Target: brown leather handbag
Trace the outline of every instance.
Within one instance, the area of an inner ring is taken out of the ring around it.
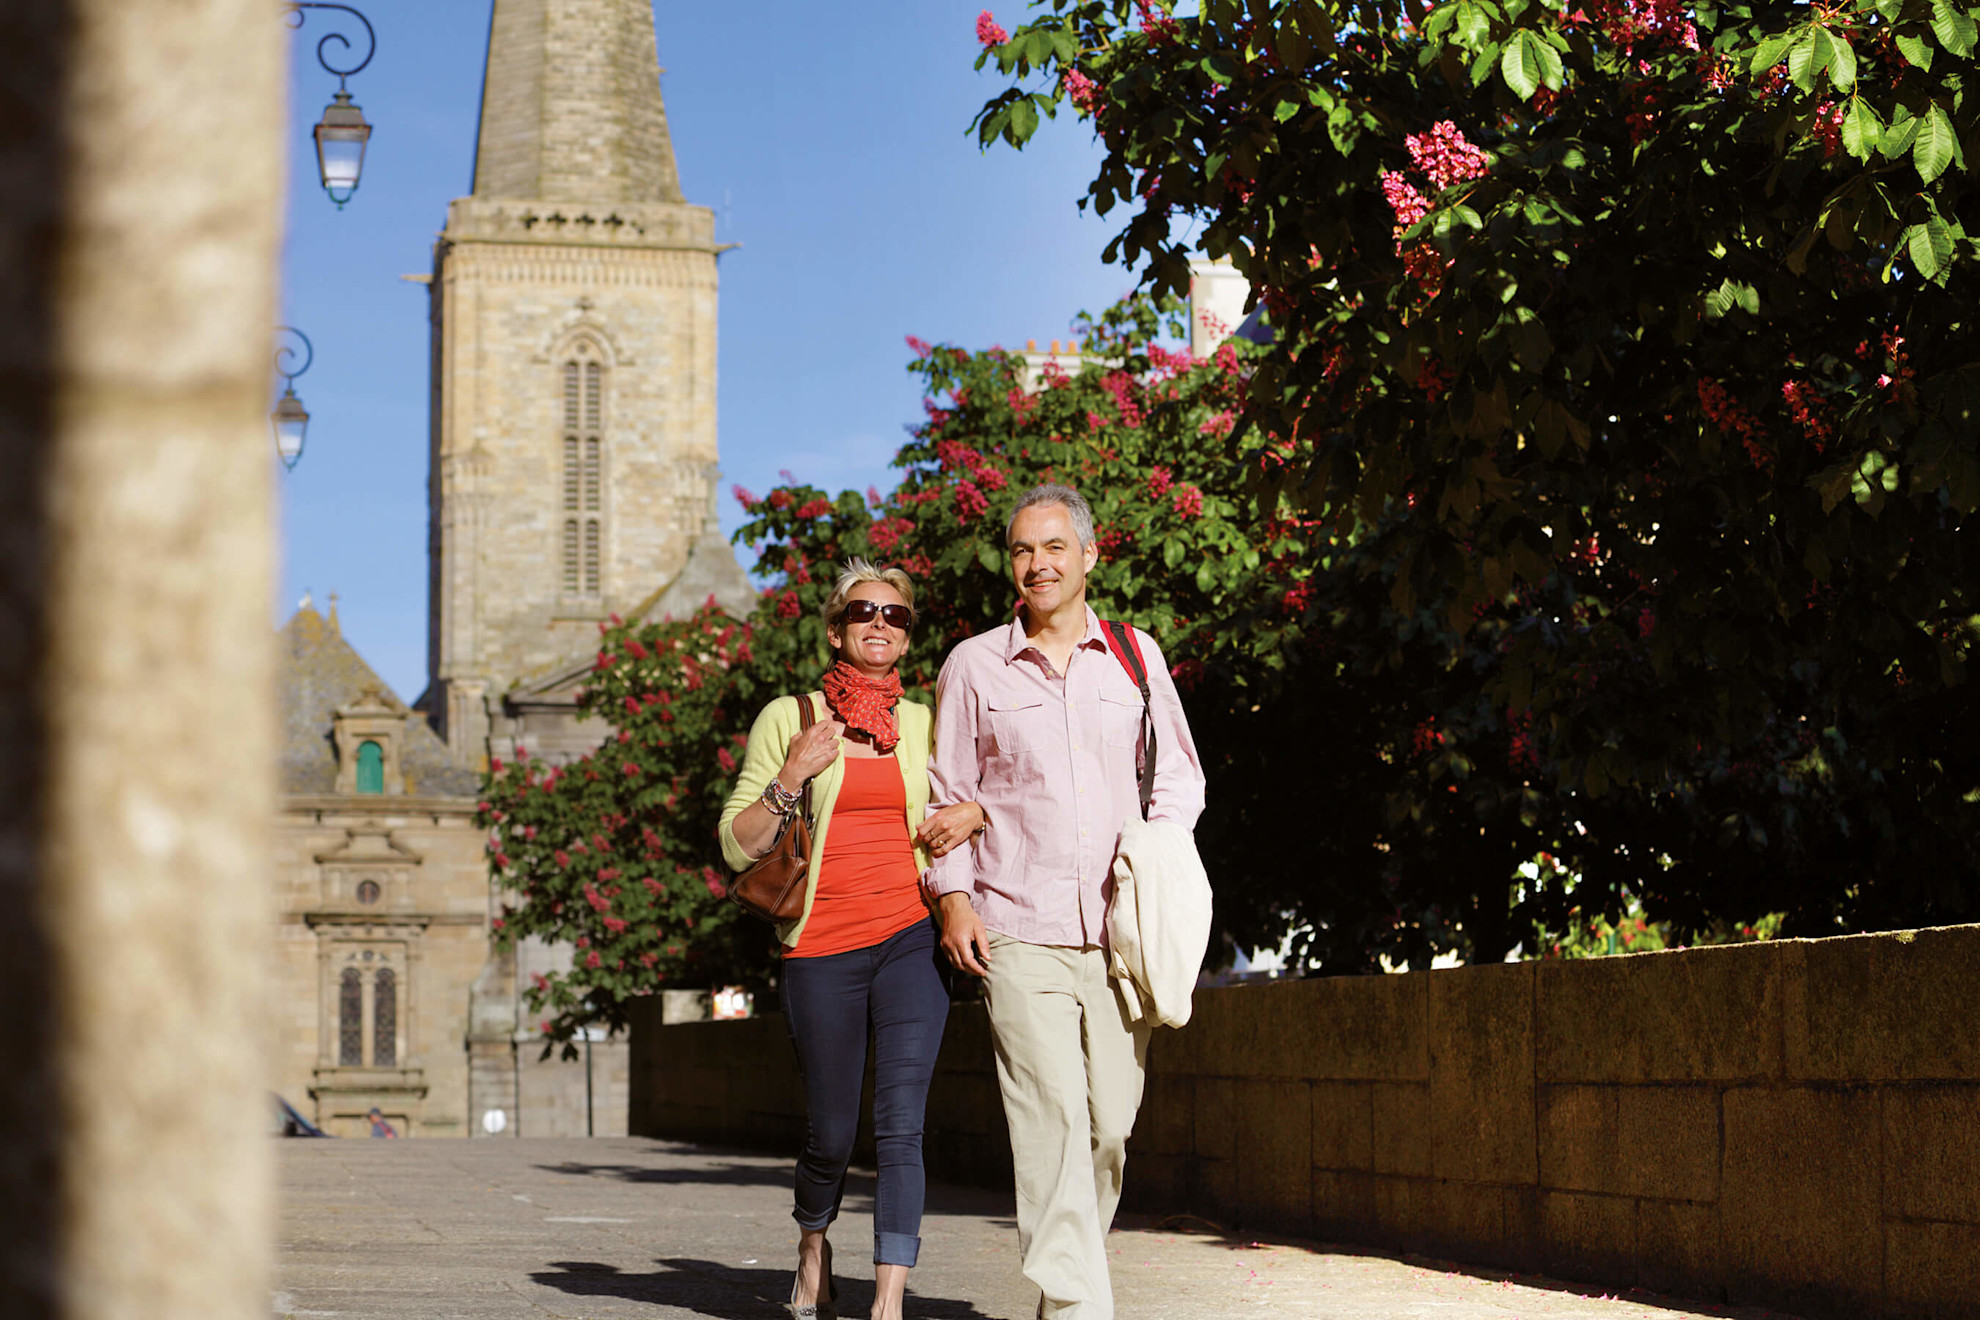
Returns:
[[[727,894],[743,911],[769,922],[795,921],[803,915],[809,855],[811,850],[811,780],[805,780],[799,812],[783,818],[770,849],[730,883]],[[800,734],[815,723],[811,700],[808,694],[799,694]]]

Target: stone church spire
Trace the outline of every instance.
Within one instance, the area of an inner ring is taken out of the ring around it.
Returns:
[[[662,96],[650,0],[494,0],[472,191],[475,198],[580,202],[599,205],[683,202]]]
[[[429,286],[433,349],[429,500],[429,689],[419,703],[464,768],[524,745],[553,760],[594,746],[600,727],[578,724],[575,704],[603,622],[696,610],[710,595],[736,615],[748,612],[756,597],[711,514],[718,459],[716,410],[718,266],[713,212],[683,200],[661,97],[650,0],[494,0],[472,195],[451,202]]]

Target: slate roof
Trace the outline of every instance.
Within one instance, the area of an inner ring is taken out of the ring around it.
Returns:
[[[328,795],[336,792],[337,764],[332,734],[335,712],[373,687],[402,710],[403,703],[326,619],[305,603],[279,632],[279,690],[282,720],[279,765],[281,791],[292,794]],[[473,797],[479,790],[479,775],[453,765],[448,750],[422,717],[415,713],[407,722],[401,758],[408,795]]]

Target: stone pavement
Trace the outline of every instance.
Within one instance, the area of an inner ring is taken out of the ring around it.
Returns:
[[[779,1320],[788,1293],[796,1230],[789,1216],[789,1160],[643,1139],[639,1140],[282,1140],[280,1254],[274,1316],[462,1320],[623,1317]],[[1125,1320],[1310,1317],[1314,1320],[1652,1320],[1763,1315],[1637,1295],[1618,1300],[1547,1281],[1285,1240],[1228,1235],[1197,1219],[1124,1219],[1111,1239],[1119,1315]],[[910,1280],[909,1320],[1031,1320],[1038,1296],[1019,1275],[1010,1194],[940,1184],[931,1187],[920,1266]],[[841,1312],[858,1319],[871,1308],[871,1174],[854,1172],[835,1234]]]

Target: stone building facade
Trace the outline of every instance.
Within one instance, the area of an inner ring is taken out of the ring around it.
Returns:
[[[490,940],[498,903],[473,817],[479,778],[492,756],[570,760],[597,745],[603,728],[578,721],[574,706],[605,618],[685,615],[711,599],[740,616],[756,597],[715,522],[717,245],[712,212],[684,200],[668,133],[649,0],[494,0],[471,195],[452,202],[430,274],[429,687],[410,708],[386,687],[326,619],[306,604],[282,631],[286,734],[279,833],[280,1093],[332,1132],[359,1135],[374,1106],[405,1134],[495,1136],[623,1135],[627,1103],[626,1043],[588,1040],[577,1061],[544,1060],[517,988],[570,953],[531,943],[505,951]]]
[[[542,1060],[534,1035],[519,1020],[514,980],[518,953],[494,949],[490,937],[494,902],[481,833],[473,823],[478,773],[459,767],[425,720],[400,701],[341,635],[334,605],[326,619],[306,602],[279,633],[283,801],[273,849],[279,922],[271,975],[277,1020],[276,1091],[332,1135],[366,1136],[373,1107],[402,1135],[616,1135],[624,1132],[626,1075],[623,1043],[595,1043],[590,1058]],[[552,951],[530,948],[519,956],[547,960]]]

